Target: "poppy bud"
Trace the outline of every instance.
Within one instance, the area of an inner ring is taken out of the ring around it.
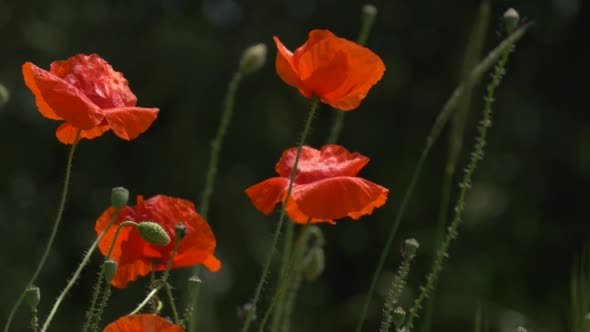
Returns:
[[[397,328],[401,328],[401,327],[405,320],[406,316],[406,312],[403,308],[398,306],[398,307],[394,309],[392,316],[392,320],[394,324]]]
[[[35,286],[31,286],[26,289],[25,294],[25,299],[33,311],[36,310],[37,306],[40,301],[40,291],[39,287]]]
[[[417,249],[419,248],[419,244],[417,240],[413,238],[412,238],[405,240],[404,245],[402,251],[403,256],[407,259],[410,260],[414,258]]]
[[[111,198],[111,204],[114,208],[121,209],[126,206],[128,201],[129,195],[129,191],[126,189],[122,187],[117,187],[112,189]]]
[[[175,226],[175,233],[176,239],[177,241],[181,241],[186,235],[186,226],[182,223],[177,223]]]
[[[585,321],[586,320],[590,320],[590,312],[588,313],[584,316]]]
[[[362,19],[365,21],[370,21],[374,20],[374,19],[378,13],[378,12],[377,8],[373,5],[369,4],[365,4],[362,8]]]
[[[516,28],[518,25],[520,18],[519,14],[518,13],[515,9],[511,8],[510,8],[504,13],[503,17],[504,21],[505,29],[508,34],[512,33]]]
[[[5,87],[4,85],[0,84],[0,107],[3,107],[8,101],[10,96],[8,91]]]
[[[149,243],[159,246],[165,246],[169,244],[171,240],[169,236],[163,228],[157,223],[149,221],[138,223],[137,227],[143,239]]]
[[[260,43],[249,47],[243,52],[240,62],[240,71],[244,74],[249,74],[257,71],[262,68],[265,63],[267,55],[267,47],[264,43]]]
[[[523,326],[518,326],[515,330],[515,332],[527,332],[526,328],[522,327]]]
[[[305,279],[309,282],[316,280],[323,272],[325,268],[325,255],[323,250],[320,246],[312,249],[306,258],[304,262],[303,272]]]
[[[109,259],[104,262],[104,277],[107,282],[107,283],[111,283],[115,275],[117,268],[117,262],[113,260]]]
[[[191,299],[195,297],[202,281],[197,275],[192,275],[188,280],[188,290],[189,298],[191,298]]]

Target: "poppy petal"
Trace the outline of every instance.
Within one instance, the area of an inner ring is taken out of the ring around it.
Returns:
[[[211,255],[203,261],[203,265],[204,265],[212,272],[217,272],[221,267],[221,262],[215,256]]]
[[[56,132],[56,136],[61,143],[66,144],[73,144],[76,138],[77,133],[79,129],[74,127],[70,124],[66,122],[62,124],[57,128]],[[109,130],[111,128],[107,125],[103,125],[88,129],[81,130],[79,138],[92,139],[100,136]]]
[[[292,198],[302,213],[309,217],[326,220],[340,219],[347,216],[353,219],[359,219],[361,216],[371,214],[374,208],[380,207],[387,201],[388,189],[361,178],[355,177],[334,177],[303,185],[299,185],[294,188],[292,194]]]
[[[55,75],[73,85],[78,89],[96,105],[103,109],[126,107],[132,107],[136,106],[137,98],[131,91],[125,78],[122,73],[115,71],[109,63],[96,54],[89,55],[79,54],[62,61],[54,61],[51,65],[50,72]]]
[[[180,326],[176,325],[161,317],[154,314],[135,314],[137,315],[125,316],[120,318],[106,326],[103,332],[183,332],[183,330]]]
[[[100,108],[91,101],[77,88],[51,73],[40,68],[29,62],[23,65],[23,74],[26,84],[35,96],[37,105],[42,115],[52,119],[63,119],[78,128],[85,129],[89,129],[95,127],[102,121],[103,117]]]
[[[249,197],[253,205],[266,216],[272,213],[277,203],[281,202],[285,196],[289,183],[289,179],[282,177],[273,177],[250,187],[245,190],[246,195]]]
[[[330,219],[312,218],[301,211],[295,200],[290,199],[288,203],[286,208],[286,212],[289,218],[296,223],[300,224],[315,223],[320,223],[324,222],[334,224],[336,223]]]
[[[348,75],[349,68],[347,55],[343,52],[337,51],[329,62],[324,64],[316,64],[316,69],[306,78],[304,80],[302,85],[308,90],[312,91],[313,95],[319,96],[323,102],[326,102],[324,96],[330,93],[341,85]],[[318,56],[313,52],[331,52],[331,50],[324,51],[322,45],[328,44],[323,42],[320,43],[309,52],[305,54],[304,58]]]
[[[343,46],[346,50],[348,57],[348,71],[345,79],[338,88],[322,96],[324,102],[339,110],[348,111],[352,110],[358,107],[369,91],[382,77],[385,71],[385,67],[380,57],[367,48],[343,39],[342,40]]]
[[[277,49],[277,53],[275,63],[276,70],[280,78],[287,84],[294,87],[300,87],[300,81],[298,76],[293,65],[293,56],[292,52],[287,49],[282,43],[278,37],[274,36],[273,39],[276,45]]]
[[[352,153],[342,146],[333,144],[322,146],[321,151],[308,146],[303,146],[298,165],[298,172],[295,179],[295,183],[300,184],[335,176],[354,176],[358,174],[362,168],[366,166],[370,159],[358,153]],[[298,148],[291,148],[284,151],[280,159],[275,168],[276,172],[283,177],[290,177]]]
[[[124,107],[126,108],[106,109],[104,111],[104,115],[110,127],[117,136],[123,139],[128,140],[134,139],[147,130],[156,118],[160,109],[154,108]]]

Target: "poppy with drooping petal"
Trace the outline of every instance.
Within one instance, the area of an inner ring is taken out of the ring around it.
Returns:
[[[387,201],[388,189],[356,176],[361,169],[369,162],[369,158],[357,153],[351,153],[341,145],[325,145],[319,150],[307,146],[303,146],[292,188],[292,192],[287,204],[286,211],[289,217],[297,223],[318,222],[332,222],[336,219],[347,217],[357,220],[364,215],[371,214],[374,208],[382,206]],[[246,189],[246,193],[255,207],[266,215],[270,214],[277,203],[284,202],[288,191],[289,181],[297,153],[297,148],[291,148],[283,152],[282,157],[276,165],[275,170],[280,176],[271,178]]]
[[[167,320],[155,314],[135,314],[137,315],[124,316],[106,326],[103,332],[183,332],[184,330],[178,325],[174,324]]]
[[[25,63],[22,68],[25,83],[34,95],[39,112],[46,118],[63,121],[56,131],[56,135],[59,141],[65,144],[72,144],[80,130],[80,138],[92,139],[100,136],[110,129],[119,137],[126,140],[131,140],[147,130],[156,118],[159,110],[155,108],[146,108],[136,107],[137,99],[130,89],[127,81],[121,73],[114,70],[106,61],[96,54],[90,55],[79,54],[64,61],[56,61],[51,63],[49,72],[29,62]]]
[[[182,239],[177,252],[172,261],[172,268],[192,266],[198,264],[203,264],[210,270],[214,272],[219,270],[221,265],[218,259],[214,255],[216,241],[213,233],[207,222],[196,212],[194,204],[190,201],[163,195],[158,195],[145,200],[139,195],[135,206],[127,206],[122,209],[116,221],[108,231],[98,245],[101,252],[106,255],[111,245],[118,225],[124,221],[133,221],[139,223],[145,221],[154,222],[162,226],[171,239],[170,243],[165,246],[159,246],[146,242],[135,227],[125,226],[121,229],[117,238],[110,258],[118,263],[117,270],[111,285],[120,288],[126,287],[127,283],[135,280],[141,276],[145,276],[153,270],[160,271],[165,270],[176,239],[175,227],[179,222],[185,226],[186,234]],[[109,207],[98,219],[95,226],[96,233],[101,234],[108,224],[115,212],[115,208]]]
[[[380,58],[367,48],[343,38],[339,38],[327,30],[312,30],[309,34],[308,40],[294,52],[287,49],[275,35],[274,40],[278,50],[275,64],[278,75],[286,83],[298,89],[306,98],[318,97],[325,103],[339,110],[348,111],[357,108],[372,86],[380,80],[385,70],[385,66]]]

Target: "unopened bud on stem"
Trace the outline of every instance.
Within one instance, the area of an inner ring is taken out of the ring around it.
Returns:
[[[250,74],[257,71],[262,68],[266,61],[267,53],[267,46],[261,43],[248,47],[243,53],[240,62],[240,71],[244,74]]]
[[[398,306],[393,312],[392,316],[392,320],[394,324],[397,328],[401,328],[401,327],[405,320],[406,316],[406,312],[403,308]]]
[[[506,33],[511,34],[517,27],[519,23],[520,19],[520,17],[518,13],[515,9],[511,8],[505,12],[503,16]]]
[[[0,107],[2,107],[9,101],[10,95],[8,91],[5,87],[4,85],[0,84]]]
[[[140,234],[144,240],[152,244],[159,246],[165,246],[169,244],[171,240],[170,237],[163,228],[162,226],[157,223],[149,221],[138,223],[137,228]]]
[[[111,198],[111,204],[114,208],[119,209],[121,209],[126,206],[129,198],[129,191],[126,189],[122,187],[117,187],[112,189]]]
[[[37,306],[40,301],[40,291],[39,287],[35,286],[31,286],[26,289],[25,294],[25,299],[28,304],[33,311],[36,310]]]
[[[410,260],[414,258],[417,250],[419,248],[419,244],[417,240],[413,238],[412,238],[405,240],[402,252],[403,256],[407,259]]]

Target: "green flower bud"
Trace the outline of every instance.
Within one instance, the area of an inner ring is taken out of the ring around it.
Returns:
[[[313,248],[305,259],[303,269],[303,274],[306,280],[309,282],[316,280],[323,272],[325,268],[325,256],[323,248],[319,247]]]
[[[406,312],[403,308],[398,306],[398,307],[394,309],[392,316],[392,319],[394,324],[397,328],[401,328],[405,320],[406,316]]]
[[[267,53],[267,46],[261,43],[248,47],[243,53],[240,62],[240,71],[244,74],[249,74],[253,73],[257,71],[263,67],[266,61]]]
[[[111,198],[111,205],[117,209],[121,209],[126,206],[129,198],[129,191],[126,189],[122,187],[117,187],[112,189]]]
[[[193,299],[197,294],[199,288],[202,281],[197,275],[192,275],[188,280],[188,289],[189,299]]]
[[[159,246],[165,246],[169,244],[171,240],[169,235],[166,232],[162,226],[157,223],[149,221],[138,223],[137,228],[142,238],[149,243]]]
[[[175,231],[176,241],[181,241],[186,235],[186,226],[182,223],[177,223],[175,226]]]
[[[590,312],[588,313],[584,316],[585,321],[586,320],[590,320]]]
[[[526,328],[522,327],[523,326],[518,326],[515,330],[515,332],[527,332]]]
[[[9,101],[10,97],[10,95],[8,91],[5,87],[4,85],[0,84],[0,107],[2,107]]]
[[[40,291],[39,287],[35,286],[29,286],[25,291],[25,300],[33,311],[36,310],[37,306],[40,301]]]
[[[117,269],[117,262],[113,260],[109,259],[104,262],[104,278],[109,285],[112,281],[116,273]]]
[[[410,260],[414,258],[417,250],[419,248],[419,244],[417,240],[413,238],[412,238],[405,240],[402,252],[403,256],[407,259]]]
[[[503,16],[506,33],[510,34],[511,33],[516,29],[519,23],[520,19],[520,17],[518,13],[515,9],[511,8],[505,12]]]
[[[365,20],[372,20],[377,16],[378,12],[378,10],[374,5],[370,4],[364,4],[361,10],[362,12],[362,19]]]

